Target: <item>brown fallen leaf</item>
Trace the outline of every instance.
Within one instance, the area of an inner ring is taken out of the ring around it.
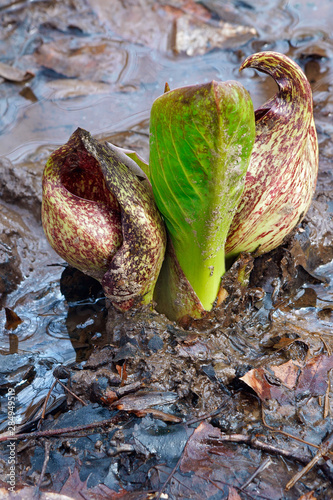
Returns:
[[[63,499],[65,500],[69,497],[72,500],[82,500],[83,498],[87,500],[107,500],[130,499],[131,497],[129,492],[123,489],[117,492],[108,488],[105,484],[100,484],[92,488],[87,488],[87,480],[83,482],[80,478],[79,473],[76,467],[73,473],[70,475],[60,491],[61,495],[69,495]],[[136,497],[132,497],[133,499],[146,498],[138,496]],[[58,500],[62,500],[60,496]]]
[[[163,490],[173,498],[187,498],[200,499],[217,497],[218,498],[228,498],[228,500],[238,500],[244,496],[237,496],[237,492],[241,490],[242,484],[249,480],[262,463],[262,456],[249,447],[240,444],[236,446],[221,442],[222,434],[219,429],[203,421],[195,430],[187,442],[180,460],[179,469],[173,475],[174,480],[170,482],[170,490]],[[260,481],[253,481],[245,489],[249,497],[258,498],[262,497],[274,499],[283,498],[282,474],[285,474],[283,466],[276,464],[275,475],[266,469],[260,472]],[[159,481],[166,481],[165,476],[161,477],[163,473],[163,466],[157,466],[157,474],[160,474]],[[155,485],[153,475],[152,480],[153,488]]]
[[[231,487],[230,489],[229,487],[228,500],[241,500],[241,498],[237,492],[235,488]]]
[[[333,356],[319,355],[310,359],[303,365],[292,360],[278,366],[273,365],[269,367],[261,367],[251,370],[244,375],[241,380],[251,387],[257,393],[261,400],[273,399],[277,401],[281,404],[295,402],[301,395],[309,395],[313,397],[322,396],[326,393],[328,381],[328,373],[333,367]]]
[[[237,45],[243,44],[250,39],[258,36],[256,31],[253,27],[232,24],[227,22],[219,21],[212,23],[208,23],[189,15],[185,15],[176,19],[174,32],[173,49],[176,54],[181,53],[185,53],[190,56],[202,55],[215,48],[231,48]]]
[[[175,402],[178,397],[176,393],[170,392],[164,392],[152,391],[150,392],[140,391],[136,393],[124,396],[117,401],[111,404],[111,407],[115,407],[119,410],[128,411],[137,411],[144,410],[152,406],[157,405],[169,404]]]
[[[311,491],[307,493],[298,498],[298,500],[317,500],[317,496],[316,498],[313,493],[315,492]]]
[[[5,307],[6,320],[5,329],[10,330],[15,330],[23,321],[12,309]]]
[[[25,82],[35,76],[32,72],[21,70],[19,69],[4,63],[0,62],[0,77],[1,77],[5,80],[11,81],[14,82]]]
[[[93,44],[87,44],[85,41],[71,40],[66,39],[41,45],[36,52],[34,56],[38,64],[55,71],[59,74],[72,78],[77,78],[84,81],[98,81],[104,83],[113,83],[117,81],[120,73],[123,69],[126,62],[126,52],[120,47],[118,43],[102,39],[98,40]]]
[[[150,477],[152,486],[155,490],[160,490],[161,485],[164,485],[163,492],[171,498],[192,498],[198,500],[209,498],[221,498],[231,500],[239,500],[239,498],[262,498],[274,500],[286,498],[284,489],[286,474],[284,463],[280,458],[273,458],[273,454],[294,458],[293,454],[257,438],[253,435],[230,435],[222,433],[219,429],[203,421],[194,431],[188,439],[183,451],[179,450],[179,459],[176,468],[169,467],[164,463],[156,465],[152,468]],[[263,453],[258,453],[258,449],[269,453],[271,457],[263,462]],[[300,484],[299,495],[307,491],[306,484]],[[328,485],[327,498],[332,498],[332,488]],[[293,472],[298,470],[298,465],[290,463]],[[303,454],[296,453],[296,456],[305,463]],[[267,468],[267,464],[272,464],[273,468]],[[310,452],[307,456],[311,457]]]
[[[289,360],[289,361],[283,364],[278,366],[272,365],[271,369],[276,377],[289,389],[294,389],[296,386],[298,377],[300,373],[301,368],[299,364],[294,362],[293,360]]]
[[[299,338],[291,339],[293,338],[283,337],[281,338],[280,338],[278,342],[273,345],[273,348],[277,350],[281,350],[288,347],[295,342],[300,340]]]
[[[144,417],[149,414],[150,415],[151,415],[155,418],[161,420],[165,422],[178,423],[182,422],[181,418],[171,414],[166,413],[160,410],[157,410],[153,408],[148,408],[143,410],[133,411],[134,414],[139,417]]]
[[[116,364],[116,369],[118,373],[121,378],[121,385],[122,387],[127,379],[126,365],[126,361],[121,365]]]

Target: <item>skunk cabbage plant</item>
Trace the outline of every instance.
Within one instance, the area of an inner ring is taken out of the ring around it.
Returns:
[[[44,171],[42,217],[45,233],[53,248],[70,264],[99,280],[113,305],[122,311],[155,300],[157,309],[172,319],[179,320],[187,316],[199,318],[222,300],[221,279],[230,263],[242,252],[264,253],[276,248],[303,217],[309,206],[315,187],[318,165],[317,139],[313,118],[311,87],[301,69],[287,57],[273,52],[263,52],[246,58],[240,69],[251,67],[272,75],[279,88],[278,93],[254,112],[251,98],[242,85],[234,81],[189,86],[172,90],[166,87],[166,92],[153,103],[150,121],[150,157],[148,166],[135,152],[96,142],[88,132],[78,129],[66,144],[51,155]]]
[[[164,225],[151,194],[133,172],[119,160],[115,153],[106,145],[99,144],[89,133],[81,129],[77,129],[66,144],[54,152],[49,159],[44,171],[43,180],[42,222],[45,233],[51,245],[68,263],[101,282],[105,293],[115,307],[121,310],[126,310],[136,305],[151,302],[154,287],[164,256],[166,238]]]
[[[315,188],[318,169],[318,148],[316,131],[313,116],[313,107],[312,94],[309,82],[299,66],[288,57],[274,52],[263,52],[248,57],[242,64],[240,69],[253,68],[266,73],[273,77],[279,88],[278,93],[262,106],[255,111],[256,123],[256,138],[246,179],[244,192],[231,226],[227,239],[225,251],[228,258],[235,258],[242,252],[254,252],[258,255],[265,253],[279,246],[283,240],[301,220],[309,208]]]
[[[254,113],[251,98],[242,85],[233,81],[221,83],[213,81],[207,84],[190,86],[166,92],[153,103],[150,120],[150,148],[149,175],[157,205],[165,220],[173,255],[198,299],[199,309],[210,310],[218,294],[221,278],[225,271],[224,247],[228,231],[243,191],[246,173],[255,137]],[[172,287],[172,274],[170,268],[170,280],[164,284],[163,289]]]

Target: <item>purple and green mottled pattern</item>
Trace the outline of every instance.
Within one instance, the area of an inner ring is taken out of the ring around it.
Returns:
[[[171,266],[169,282],[176,273],[172,272],[179,266],[201,304],[200,309],[211,310],[219,289],[221,278],[225,271],[224,247],[227,234],[243,190],[246,173],[254,141],[255,129],[253,105],[249,95],[242,85],[234,81],[213,83],[189,86],[168,91],[153,102],[150,119],[150,147],[149,176],[157,205],[164,217],[177,261],[177,266]],[[178,303],[178,292],[173,303]],[[175,292],[177,286],[169,285]]]
[[[243,63],[240,69],[255,68],[272,76],[278,85],[279,89],[278,93],[255,112],[256,120],[256,137],[249,168],[246,177],[245,189],[229,232],[225,250],[227,258],[233,258],[243,251],[250,252],[256,251],[256,255],[262,254],[276,248],[300,221],[308,210],[315,189],[318,167],[318,147],[313,115],[312,93],[309,82],[299,66],[285,55],[273,52],[262,52],[248,57]]]
[[[166,242],[166,236],[164,224],[149,190],[138,180],[137,176],[122,163],[114,152],[105,144],[103,145],[92,139],[89,133],[81,130],[81,138],[87,150],[97,161],[102,171],[106,184],[115,197],[121,210],[122,244],[112,260],[108,270],[103,276],[102,283],[105,294],[111,301],[113,305],[121,310],[127,310],[137,305],[151,302],[154,288],[164,257]]]
[[[112,259],[122,242],[121,219],[120,207],[114,196],[107,188],[102,173],[96,160],[86,151],[81,139],[78,129],[65,145],[56,150],[50,157],[44,170],[43,179],[42,220],[44,231],[49,242],[56,252],[71,265],[100,281],[108,269]]]

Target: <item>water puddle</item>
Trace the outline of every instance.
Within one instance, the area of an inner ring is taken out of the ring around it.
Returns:
[[[300,335],[311,335],[322,336],[329,339],[333,337],[333,325],[332,321],[333,317],[333,261],[327,264],[316,268],[316,276],[323,278],[323,283],[317,284],[305,285],[299,289],[295,296],[288,301],[283,307],[277,308],[272,315],[272,319],[275,329],[279,329]]]

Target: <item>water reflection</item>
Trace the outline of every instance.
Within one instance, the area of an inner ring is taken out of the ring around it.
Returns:
[[[281,334],[296,335],[306,341],[312,336],[320,338],[321,337],[328,339],[333,337],[332,319],[333,299],[333,261],[316,269],[316,276],[321,277],[324,282],[316,284],[306,284],[296,291],[295,295],[274,310],[271,315],[272,326],[271,331],[276,331]]]
[[[0,316],[0,350],[0,391],[0,400],[5,411],[5,396],[8,387],[15,387],[17,398],[17,424],[32,420],[39,411],[54,380],[53,371],[56,367],[86,360],[93,348],[93,337],[97,341],[105,330],[106,313],[105,300],[101,295],[101,289],[98,283],[76,271],[68,268],[51,267],[43,277],[43,283],[48,280],[47,286],[41,286],[41,281],[37,282],[35,274],[21,284],[12,297],[12,306],[23,322],[11,331],[5,329],[5,315]],[[58,387],[53,391],[47,407],[48,411],[66,399],[62,389]],[[6,427],[6,411],[0,414],[0,429]]]

